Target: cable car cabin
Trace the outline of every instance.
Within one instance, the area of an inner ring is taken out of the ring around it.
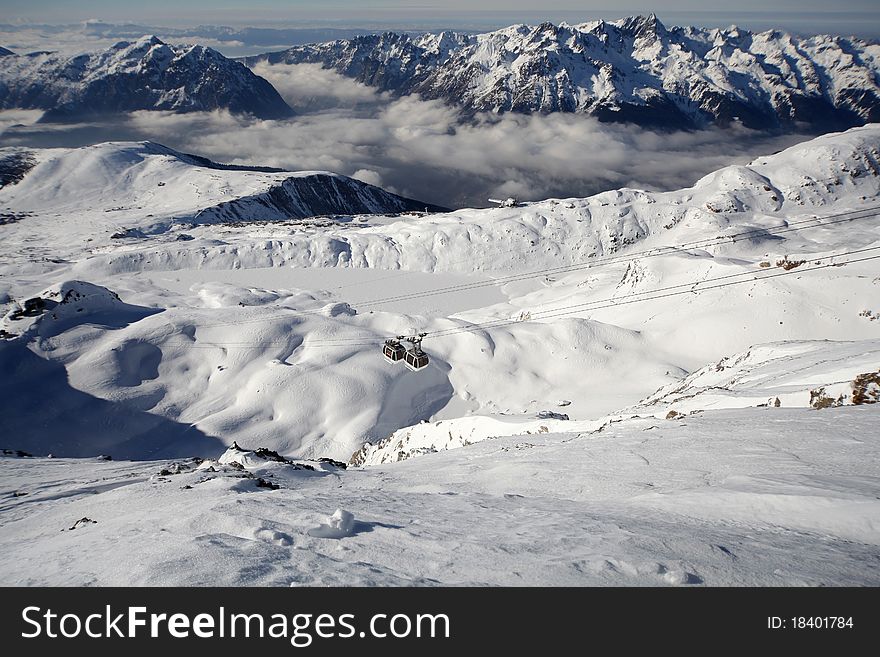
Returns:
[[[386,340],[383,350],[383,354],[387,362],[392,363],[392,364],[400,361],[404,359],[406,352],[405,348],[398,340]]]
[[[406,351],[405,358],[405,364],[407,368],[413,371],[418,371],[423,369],[428,366],[429,360],[428,355],[417,346]]]

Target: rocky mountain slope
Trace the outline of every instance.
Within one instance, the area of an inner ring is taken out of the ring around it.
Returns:
[[[152,36],[145,36],[133,42],[123,41],[106,50],[70,56],[48,52],[39,52],[21,55],[6,52],[0,70],[0,108],[45,109],[47,113],[44,119],[65,120],[91,115],[143,110],[160,110],[183,112],[223,109],[267,119],[288,117],[294,114],[271,84],[238,62],[228,59],[213,49],[198,45],[173,47]]]
[[[604,121],[623,121],[652,126],[689,127],[738,121],[758,129],[806,123],[821,128],[849,126],[880,119],[880,45],[834,36],[799,37],[776,31],[753,33],[739,29],[701,29],[690,27],[667,27],[655,16],[637,16],[611,22],[597,21],[576,25],[543,23],[537,26],[517,25],[479,36],[450,33],[418,35],[387,33],[294,48],[244,59],[250,65],[262,60],[272,63],[318,63],[371,86],[402,95],[415,94],[460,105],[464,112],[575,112],[593,115]]]

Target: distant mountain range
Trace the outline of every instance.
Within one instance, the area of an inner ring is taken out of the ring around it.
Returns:
[[[243,59],[249,66],[261,61],[273,63],[317,63],[373,87],[400,95],[418,94],[424,99],[439,99],[460,106],[465,113],[488,112],[552,113],[569,112],[593,115],[603,121],[632,122],[648,126],[693,128],[740,121],[747,126],[760,129],[807,124],[827,129],[880,121],[880,45],[836,36],[797,37],[776,31],[753,33],[738,29],[705,29],[665,26],[655,15],[573,25],[544,23],[537,26],[517,25],[482,35],[448,32],[418,36],[392,32],[300,47]]]
[[[146,36],[132,42],[121,42],[106,50],[73,56],[44,52],[17,55],[8,51],[0,52],[0,108],[42,109],[47,111],[45,119],[56,120],[73,119],[87,115],[108,114],[140,110],[162,110],[180,112],[226,109],[236,113],[247,113],[263,119],[289,118],[293,112],[270,83],[252,72],[245,66],[203,46],[171,46],[154,37]]]
[[[562,112],[592,115],[602,121],[628,122],[650,127],[695,128],[739,122],[756,129],[791,129],[802,125],[827,131],[880,120],[880,45],[836,36],[799,37],[776,31],[753,33],[735,28],[709,30],[690,27],[666,27],[655,15],[569,25],[517,25],[481,35],[452,32],[419,35],[389,32],[309,45],[233,60],[205,46],[171,46],[152,36],[119,43],[106,50],[71,57],[55,53],[15,54],[0,48],[0,108],[31,108],[47,110],[44,120],[61,120],[80,116],[137,110],[198,111],[222,109],[266,119],[288,118],[293,112],[270,83],[248,69],[258,63],[317,63],[370,86],[402,96],[413,94],[459,106],[465,116],[481,112],[553,113]]]

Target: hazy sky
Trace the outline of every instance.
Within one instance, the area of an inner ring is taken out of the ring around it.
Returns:
[[[735,3],[725,0],[634,0],[622,3],[619,8],[607,0],[348,0],[168,0],[131,1],[119,0],[0,0],[0,22],[74,22],[92,18],[108,21],[145,21],[166,25],[193,24],[213,24],[254,25],[274,22],[292,25],[304,23],[327,22],[398,25],[408,23],[418,24],[445,23],[452,25],[489,25],[495,22],[516,21],[589,19],[655,12],[669,23],[692,22],[710,23],[732,19],[740,23],[772,17],[778,22],[799,22],[810,21],[818,27],[823,24],[824,17],[835,16],[831,21],[846,19],[855,26],[864,15],[880,13],[877,0],[842,0],[832,3],[821,0],[739,0]]]

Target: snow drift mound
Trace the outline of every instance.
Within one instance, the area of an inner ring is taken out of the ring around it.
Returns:
[[[321,312],[325,302],[300,292],[247,294],[246,301],[260,305],[240,304],[234,286],[227,294],[218,283],[211,286],[208,299],[159,310],[126,305],[99,286],[62,284],[60,291],[89,292],[60,317],[54,320],[51,310],[15,321],[8,331],[24,336],[1,342],[17,348],[8,352],[6,386],[30,397],[39,408],[40,371],[46,369],[64,390],[53,394],[59,407],[77,408],[88,397],[112,404],[119,412],[170,423],[201,437],[218,436],[213,452],[206,440],[182,441],[172,451],[161,434],[130,443],[124,426],[98,423],[90,427],[91,435],[77,436],[76,449],[62,449],[64,440],[42,420],[68,415],[42,411],[41,423],[28,413],[20,416],[19,445],[32,453],[78,455],[108,453],[116,457],[146,458],[158,454],[216,456],[216,450],[233,441],[263,445],[282,454],[311,458],[347,458],[357,446],[430,416],[446,405],[453,394],[446,363],[438,358],[420,374],[386,365],[379,350],[384,336],[398,319],[378,314],[362,316],[348,312]]]
[[[114,327],[159,311],[123,303],[115,293],[105,287],[87,282],[74,280],[55,284],[34,297],[26,299],[19,303],[0,320],[0,327],[10,336],[24,335],[45,338],[59,334],[79,324],[91,323]]]

